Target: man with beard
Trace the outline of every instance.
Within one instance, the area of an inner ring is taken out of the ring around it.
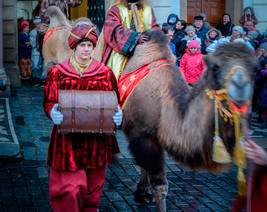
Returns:
[[[152,8],[143,0],[116,0],[114,5],[109,9],[106,20],[104,24],[103,35],[105,42],[102,57],[102,62],[110,67],[113,71],[117,79],[122,71],[124,67],[127,62],[127,58],[133,54],[135,49],[136,45],[141,44],[149,40],[148,34],[146,36],[145,30],[151,29],[155,29],[160,30],[160,28],[156,21]]]

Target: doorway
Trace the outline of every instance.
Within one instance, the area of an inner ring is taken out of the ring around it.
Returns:
[[[103,0],[89,0],[88,3],[88,17],[93,23],[97,25],[99,31],[101,31],[105,20],[105,1]]]
[[[201,13],[205,13],[207,18],[206,19],[213,27],[217,25],[221,20],[222,16],[225,12],[225,0],[188,0],[187,3],[187,22],[190,24],[194,23],[193,22],[193,17],[198,15]]]

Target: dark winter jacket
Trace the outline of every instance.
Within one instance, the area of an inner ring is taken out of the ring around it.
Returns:
[[[31,52],[30,37],[28,32],[20,32],[18,36],[18,47],[19,59],[23,58],[26,59],[31,58]]]
[[[227,36],[231,36],[232,32],[232,28],[235,26],[230,22],[226,23],[228,24],[223,24],[223,22],[221,22],[221,24],[220,22],[216,28],[221,31],[222,35],[222,36],[227,37]]]

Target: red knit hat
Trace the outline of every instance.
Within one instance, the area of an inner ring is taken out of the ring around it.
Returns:
[[[25,20],[24,19],[21,23],[21,28],[23,29],[28,26],[29,26],[29,22]]]
[[[199,42],[195,40],[191,40],[188,45],[189,50],[191,48],[195,48],[199,49],[200,47],[199,43],[197,43]]]
[[[98,39],[98,35],[97,31],[95,27],[91,27],[91,26],[87,24],[82,24],[84,25],[79,25],[75,27],[71,30],[70,37],[69,35],[68,41],[70,48],[73,49],[82,41],[88,39],[92,42],[94,47],[96,46],[96,43]]]

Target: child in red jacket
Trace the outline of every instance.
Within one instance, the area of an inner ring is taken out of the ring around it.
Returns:
[[[188,84],[193,84],[200,79],[202,72],[204,68],[203,56],[199,48],[200,48],[200,44],[195,40],[191,40],[188,44],[188,49],[187,47],[186,52],[181,59],[180,64],[180,68]]]

